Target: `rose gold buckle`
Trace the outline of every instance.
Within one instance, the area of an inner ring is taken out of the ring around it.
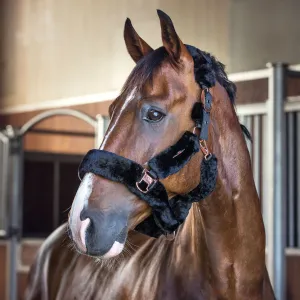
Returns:
[[[201,140],[199,141],[200,145],[200,148],[204,156],[205,161],[206,160],[209,160],[212,156],[212,155],[208,149],[207,145],[205,140]]]
[[[144,169],[142,174],[144,174],[139,182],[136,182],[136,186],[138,189],[140,191],[145,194],[150,190],[151,186],[153,186],[157,181],[157,179],[155,179],[152,177],[147,169]],[[139,186],[143,183],[147,184],[146,185],[145,189],[144,189]]]
[[[170,241],[174,240],[176,236],[176,232],[175,231],[171,233],[165,235],[166,240]]]

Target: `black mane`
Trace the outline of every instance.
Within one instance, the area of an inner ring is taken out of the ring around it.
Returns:
[[[227,75],[225,71],[225,65],[218,61],[214,56],[207,52],[201,50],[193,46],[187,45],[186,46],[189,52],[193,58],[195,67],[194,68],[195,78],[198,83],[210,87],[214,86],[217,80],[225,89],[232,103],[234,103],[236,95],[236,86],[233,82],[229,80]]]

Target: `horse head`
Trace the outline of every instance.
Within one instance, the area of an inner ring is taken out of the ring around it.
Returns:
[[[214,119],[214,110],[220,110],[218,103],[234,97],[235,87],[231,84],[224,88],[228,81],[222,65],[208,54],[192,46],[183,43],[176,32],[170,17],[161,11],[157,11],[160,21],[163,46],[154,50],[137,34],[128,18],[125,23],[124,36],[127,49],[136,65],[126,81],[118,98],[114,100],[109,109],[111,121],[99,150],[92,151],[86,158],[80,172],[82,179],[73,203],[69,218],[69,227],[71,236],[78,250],[88,255],[106,258],[113,257],[121,253],[124,247],[129,230],[137,230],[156,237],[161,233],[174,231],[184,221],[191,205],[191,196],[203,192],[203,198],[215,187],[216,175],[216,165],[210,166],[212,153],[219,153],[220,149],[216,147],[218,127]],[[201,185],[205,179],[211,187]],[[147,194],[153,184],[151,195]]]

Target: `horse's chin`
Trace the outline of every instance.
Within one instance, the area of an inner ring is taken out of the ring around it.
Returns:
[[[97,262],[104,260],[112,259],[112,258],[116,257],[121,254],[124,248],[125,244],[117,241],[116,240],[108,252],[103,255],[97,255],[89,254],[85,252],[82,252],[75,244],[75,248],[73,244],[73,246],[80,255],[84,255],[93,258],[95,258]]]
[[[124,248],[124,244],[117,241],[115,241],[113,245],[107,253],[100,257],[103,259],[108,259],[118,256],[122,252]]]
[[[125,244],[121,243],[117,241],[115,241],[113,245],[109,251],[103,255],[99,256],[98,255],[94,255],[83,253],[79,251],[81,255],[82,254],[88,256],[95,259],[96,262],[99,262],[115,258],[116,257],[122,253]]]

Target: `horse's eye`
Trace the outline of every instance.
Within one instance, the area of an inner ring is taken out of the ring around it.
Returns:
[[[145,119],[148,121],[153,122],[160,122],[158,121],[162,120],[165,115],[161,112],[154,109],[149,109],[148,111]]]

